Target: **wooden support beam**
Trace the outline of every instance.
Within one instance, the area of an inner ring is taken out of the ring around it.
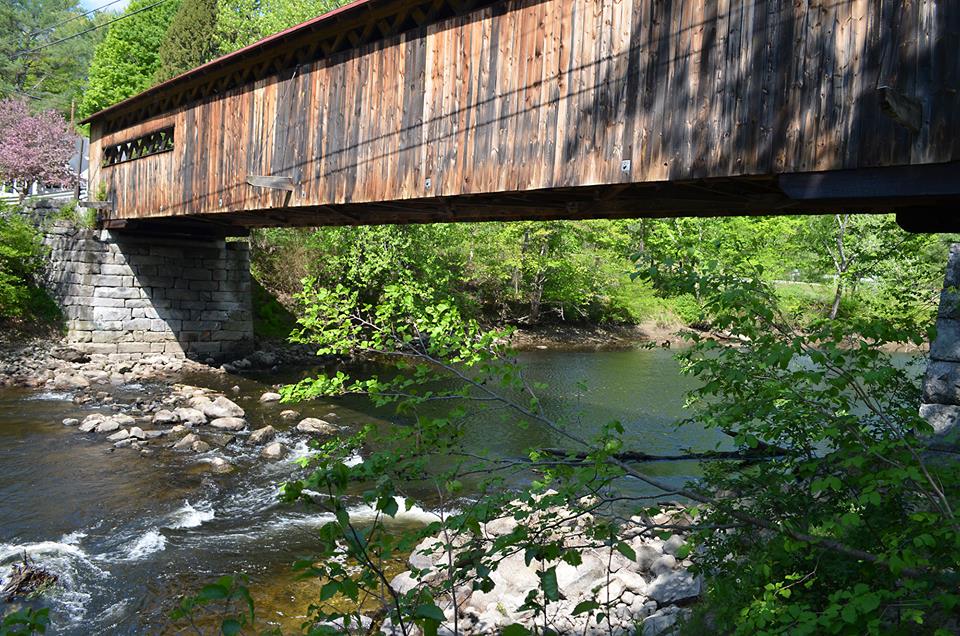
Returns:
[[[960,161],[940,164],[916,165],[809,173],[799,173],[783,174],[778,177],[778,183],[783,192],[792,199],[799,200],[856,199],[960,195]]]
[[[284,176],[270,176],[248,175],[245,182],[252,186],[280,190],[290,192],[294,191],[295,186],[292,177]]]

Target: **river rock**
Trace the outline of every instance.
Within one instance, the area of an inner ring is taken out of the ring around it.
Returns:
[[[81,375],[69,373],[62,373],[54,376],[53,384],[53,388],[59,390],[72,390],[86,388],[90,386],[90,381]]]
[[[299,432],[311,434],[328,435],[332,435],[337,432],[337,428],[325,421],[317,418],[305,418],[300,421],[296,427]]]
[[[179,422],[180,420],[176,413],[166,409],[161,409],[154,414],[153,419],[153,423],[159,425],[171,425]]]
[[[211,470],[216,473],[227,473],[233,471],[233,465],[228,462],[222,458],[218,457],[214,457],[209,463]]]
[[[688,618],[691,613],[689,609],[672,606],[668,606],[649,616],[643,621],[642,628],[642,636],[663,636],[674,633],[676,625],[679,620]]]
[[[282,397],[279,393],[273,392],[265,392],[260,396],[259,401],[262,403],[271,403],[281,401]]]
[[[650,566],[650,570],[656,577],[674,571],[678,565],[675,557],[671,555],[662,555]]]
[[[234,435],[217,431],[209,432],[204,434],[204,438],[213,446],[221,447],[225,447],[230,444],[236,439]]]
[[[126,438],[116,441],[113,445],[114,448],[123,448],[131,446],[135,440],[127,436]]]
[[[221,417],[211,421],[210,425],[215,428],[223,430],[237,431],[242,430],[247,427],[247,422],[239,417]]]
[[[674,534],[664,543],[663,548],[664,555],[665,554],[676,556],[679,549],[685,545],[684,539],[679,535]]]
[[[62,420],[62,424],[65,426],[76,426],[79,424],[79,420],[75,418],[66,418]]]
[[[294,420],[300,417],[300,413],[294,410],[288,410],[283,411],[279,414],[282,419],[287,420]]]
[[[636,561],[641,571],[649,571],[655,562],[663,555],[658,546],[645,543],[642,537],[638,537],[631,543],[636,555]]]
[[[186,426],[198,426],[206,423],[207,419],[203,412],[198,409],[189,407],[176,408],[174,412],[180,423]]]
[[[105,416],[101,414],[91,414],[84,418],[78,427],[78,430],[85,433],[94,431],[98,425],[104,422]]]
[[[96,427],[94,432],[101,433],[109,433],[117,431],[121,428],[121,424],[112,417],[102,420]]]
[[[194,442],[198,441],[199,439],[197,435],[192,433],[188,433],[173,445],[173,448],[177,450],[181,450],[190,448]]]
[[[116,422],[121,426],[130,426],[136,423],[136,419],[129,415],[122,413],[116,413],[109,418]]]
[[[660,575],[650,583],[647,589],[647,595],[661,605],[680,603],[698,597],[700,593],[700,580],[688,571],[674,571]]]
[[[405,594],[416,587],[418,583],[416,579],[412,576],[410,572],[406,571],[400,573],[389,582],[392,589],[401,595]]]
[[[270,460],[274,460],[282,458],[286,453],[286,449],[280,442],[272,442],[263,448],[261,452],[261,457]]]
[[[276,432],[273,426],[268,425],[256,430],[251,433],[249,437],[249,443],[258,445],[266,443],[272,440],[275,436]]]
[[[197,439],[190,446],[191,450],[197,453],[203,453],[209,451],[211,447],[207,442],[199,439]]]
[[[202,410],[205,416],[211,419],[228,418],[243,418],[245,415],[245,411],[235,403],[225,397],[221,396],[216,398],[212,403],[203,406]]]
[[[134,426],[129,429],[129,436],[139,440],[143,440],[147,439],[147,435],[145,433],[139,426]]]
[[[107,437],[108,441],[115,442],[119,441],[124,440],[130,437],[130,432],[126,429],[122,429],[112,434]]]

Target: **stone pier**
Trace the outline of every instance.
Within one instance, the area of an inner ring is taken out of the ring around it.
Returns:
[[[930,347],[928,366],[923,385],[923,402],[920,413],[934,428],[938,435],[949,438],[953,441],[960,439],[960,244],[953,244],[951,248],[946,270],[944,288],[941,294],[936,327],[936,336]]]
[[[253,345],[249,248],[247,242],[226,242],[222,239],[165,238],[55,225],[47,234],[45,241],[51,250],[47,284],[63,310],[67,331],[66,342],[78,350],[120,358],[134,358],[148,353],[216,359],[249,352]]]

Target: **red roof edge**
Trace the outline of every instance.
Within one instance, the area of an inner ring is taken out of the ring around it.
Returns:
[[[228,65],[238,59],[246,56],[251,53],[258,52],[268,46],[326,23],[344,13],[354,11],[377,0],[354,0],[349,3],[309,20],[264,38],[238,50],[220,57],[149,88],[137,94],[101,110],[83,119],[78,123],[85,124],[167,89],[172,86]]]

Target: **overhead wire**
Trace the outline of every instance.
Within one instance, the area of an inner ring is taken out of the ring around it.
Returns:
[[[47,48],[76,38],[96,30],[100,29],[148,10],[169,1],[170,0],[158,0],[158,1],[136,10],[125,14],[116,18],[61,39],[46,43],[40,46],[25,51],[12,59],[18,59],[25,56]]]
[[[26,35],[28,39],[66,24],[89,15],[103,10],[110,6],[125,1],[123,0],[113,0],[101,6],[89,10],[83,13],[76,14],[69,18],[37,30]]]

